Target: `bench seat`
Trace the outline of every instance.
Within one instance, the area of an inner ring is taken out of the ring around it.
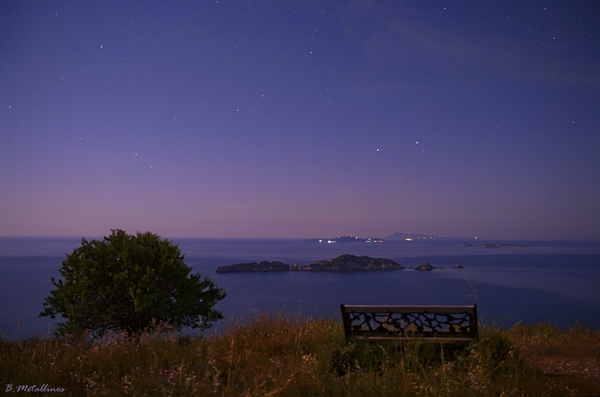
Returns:
[[[388,306],[366,305],[347,305],[341,304],[341,309],[346,338],[377,340],[377,339],[412,339],[419,338],[445,341],[468,342],[478,337],[477,320],[477,305],[469,306]]]

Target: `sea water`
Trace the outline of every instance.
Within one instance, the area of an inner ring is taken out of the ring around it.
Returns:
[[[192,272],[212,277],[218,286],[227,290],[227,297],[216,306],[226,318],[216,324],[211,331],[222,332],[231,321],[254,315],[255,311],[289,310],[306,317],[321,316],[340,319],[340,304],[421,305],[477,305],[480,322],[508,327],[517,323],[532,324],[546,322],[565,328],[581,323],[595,329],[600,328],[600,242],[510,241],[527,247],[483,248],[478,246],[486,241],[469,241],[474,247],[461,247],[464,240],[450,239],[419,241],[387,241],[383,243],[319,243],[296,240],[206,239],[171,239],[179,245]],[[35,333],[45,335],[54,330],[56,319],[37,317],[43,309],[43,301],[53,287],[50,277],[60,278],[59,269],[65,257],[81,244],[81,238],[18,238],[2,237],[0,241],[0,330],[11,339]],[[364,255],[392,259],[408,268],[427,262],[438,268],[432,271],[404,270],[385,272],[338,273],[332,272],[233,273],[217,274],[217,267],[238,263],[280,260],[285,263],[305,265],[315,261],[331,259],[342,254]],[[458,263],[465,268],[454,268]]]

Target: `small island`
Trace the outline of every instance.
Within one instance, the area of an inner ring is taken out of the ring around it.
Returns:
[[[429,263],[424,263],[422,264],[417,266],[413,268],[414,270],[425,271],[430,271],[436,269]]]
[[[481,244],[480,247],[485,248],[505,248],[524,247],[530,247],[526,245],[510,244]]]
[[[221,266],[217,269],[216,273],[233,273],[266,272],[305,271],[351,272],[364,271],[381,271],[400,270],[405,267],[393,261],[382,258],[374,258],[366,256],[357,256],[348,254],[344,254],[331,260],[318,261],[308,265],[301,266],[297,264],[291,265],[285,264],[280,261],[275,261],[271,262],[267,261],[235,264],[227,266]]]
[[[366,271],[379,271],[400,270],[404,268],[402,265],[390,260],[382,258],[374,258],[366,256],[357,256],[348,254],[344,254],[331,260],[318,261],[314,263],[304,266],[293,265],[291,268],[292,271],[328,271],[343,272]]]
[[[278,260],[270,262],[268,261],[263,261],[259,263],[255,262],[249,263],[243,263],[235,264],[227,266],[221,266],[217,268],[216,273],[228,273],[251,272],[284,272],[290,270],[290,265],[285,264]]]

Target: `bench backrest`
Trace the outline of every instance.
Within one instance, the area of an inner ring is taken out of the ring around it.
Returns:
[[[432,338],[455,341],[469,341],[478,337],[477,322],[477,310],[476,305],[470,306],[388,306],[346,305],[341,304],[341,309],[345,332],[347,338],[353,337],[359,339],[394,339]]]

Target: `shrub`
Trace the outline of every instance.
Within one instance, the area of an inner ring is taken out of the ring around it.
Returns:
[[[45,308],[38,317],[49,316],[54,319],[58,313],[67,321],[58,325],[57,334],[70,334],[88,329],[95,335],[102,335],[108,331],[120,331],[139,332],[153,324],[171,321],[177,329],[184,327],[205,329],[211,327],[211,321],[222,319],[223,315],[212,307],[227,294],[215,285],[212,279],[197,274],[189,275],[191,268],[187,266],[178,246],[149,232],[130,235],[121,230],[112,230],[112,234],[102,240],[82,241],[81,246],[73,251],[62,264],[60,273],[64,280],[51,279],[56,289],[51,291],[44,303]]]

